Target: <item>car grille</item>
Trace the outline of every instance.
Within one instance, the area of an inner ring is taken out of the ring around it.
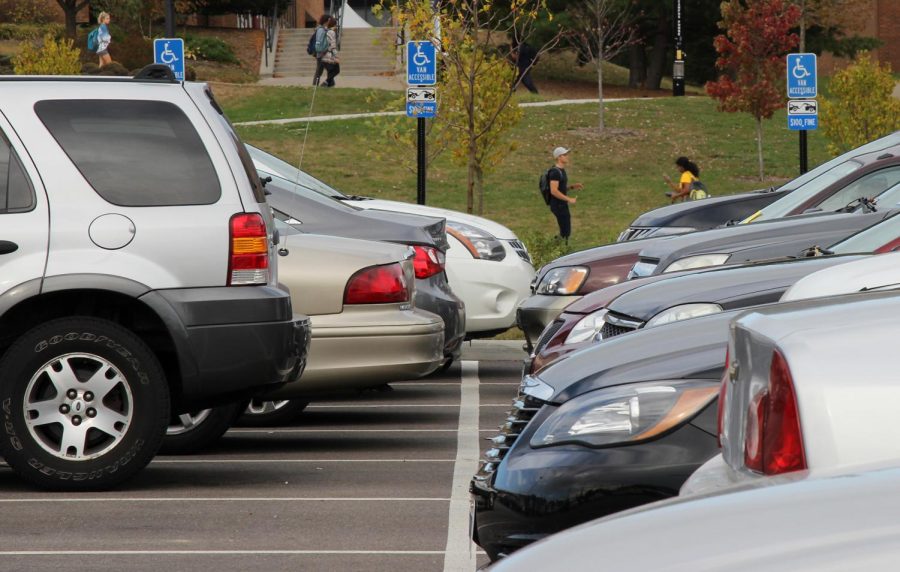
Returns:
[[[630,227],[620,234],[617,241],[620,242],[628,241],[646,237],[653,233],[657,228],[640,228]]]
[[[542,351],[550,341],[558,332],[564,324],[564,320],[556,320],[546,327],[540,336],[536,344],[535,343],[534,354],[536,355]]]
[[[498,435],[489,439],[493,445],[484,455],[474,479],[478,481],[491,483],[497,468],[526,426],[546,402],[521,393],[521,387],[519,393],[513,401],[513,408],[507,411],[507,417],[505,422],[499,426],[500,431]]]
[[[643,326],[643,322],[607,312],[604,324],[599,333],[601,339],[606,339],[634,331]]]
[[[519,240],[511,240],[508,241],[510,245],[519,257],[530,264],[532,264],[532,260],[528,251],[523,242]]]
[[[635,330],[635,328],[626,327],[615,325],[609,323],[605,323],[600,331],[600,335],[601,339],[606,339],[630,332]]]

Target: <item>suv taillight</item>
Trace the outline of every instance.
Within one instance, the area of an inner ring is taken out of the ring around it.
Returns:
[[[229,265],[227,282],[229,286],[267,284],[269,279],[268,241],[265,223],[261,215],[257,213],[241,213],[233,215],[230,221]]]
[[[414,246],[415,255],[413,260],[416,279],[422,279],[430,277],[444,271],[445,265],[445,254],[433,247],[418,246]]]
[[[749,406],[745,440],[745,466],[749,469],[767,475],[774,475],[806,469],[807,467],[796,397],[789,367],[783,356],[776,350],[773,354],[768,387],[753,398]]]
[[[359,271],[350,278],[345,291],[344,304],[373,304],[406,302],[410,300],[410,292],[409,285],[400,262],[386,265],[369,267]]]

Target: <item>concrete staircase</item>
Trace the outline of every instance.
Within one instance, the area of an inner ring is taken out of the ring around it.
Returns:
[[[388,49],[396,36],[396,30],[389,28],[346,28],[343,33],[339,55],[341,62],[341,74],[346,76],[379,75],[394,71],[397,59]],[[313,77],[315,70],[315,58],[307,54],[306,50],[313,29],[280,29],[273,78],[297,77]]]

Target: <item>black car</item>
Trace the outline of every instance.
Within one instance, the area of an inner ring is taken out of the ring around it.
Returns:
[[[724,367],[729,324],[738,309],[620,336],[580,351],[526,378],[504,424],[469,486],[474,500],[473,540],[494,560],[557,531],[609,514],[676,495],[689,475],[718,452],[716,400]]]
[[[711,229],[735,221],[740,221],[781,198],[794,188],[772,188],[750,192],[671,204],[647,212],[637,217],[618,237],[619,242],[644,238],[683,234],[694,231]]]

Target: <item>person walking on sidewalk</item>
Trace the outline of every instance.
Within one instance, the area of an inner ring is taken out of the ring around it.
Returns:
[[[324,70],[324,63],[322,59],[328,48],[327,32],[328,32],[327,26],[328,22],[331,17],[327,14],[323,14],[319,19],[312,39],[310,44],[309,53],[315,56],[316,60],[316,66],[313,81],[314,86],[318,86],[322,74]]]
[[[568,205],[577,203],[577,198],[568,196],[568,190],[582,190],[584,186],[580,183],[569,185],[566,169],[570,161],[569,155],[570,149],[563,147],[558,147],[552,152],[556,163],[547,173],[550,190],[550,209],[556,218],[559,226],[559,235],[567,244],[571,233],[571,217]]]
[[[334,79],[340,72],[340,60],[338,55],[336,29],[337,23],[335,17],[329,17],[326,25],[327,29],[326,35],[327,43],[327,48],[320,59],[324,68],[327,73],[327,77],[324,86],[327,87],[334,87],[335,83]]]
[[[112,39],[111,35],[108,28],[111,18],[110,14],[104,11],[99,14],[98,19],[99,26],[97,30],[97,48],[96,52],[99,58],[99,67],[104,67],[112,62],[108,49]]]

